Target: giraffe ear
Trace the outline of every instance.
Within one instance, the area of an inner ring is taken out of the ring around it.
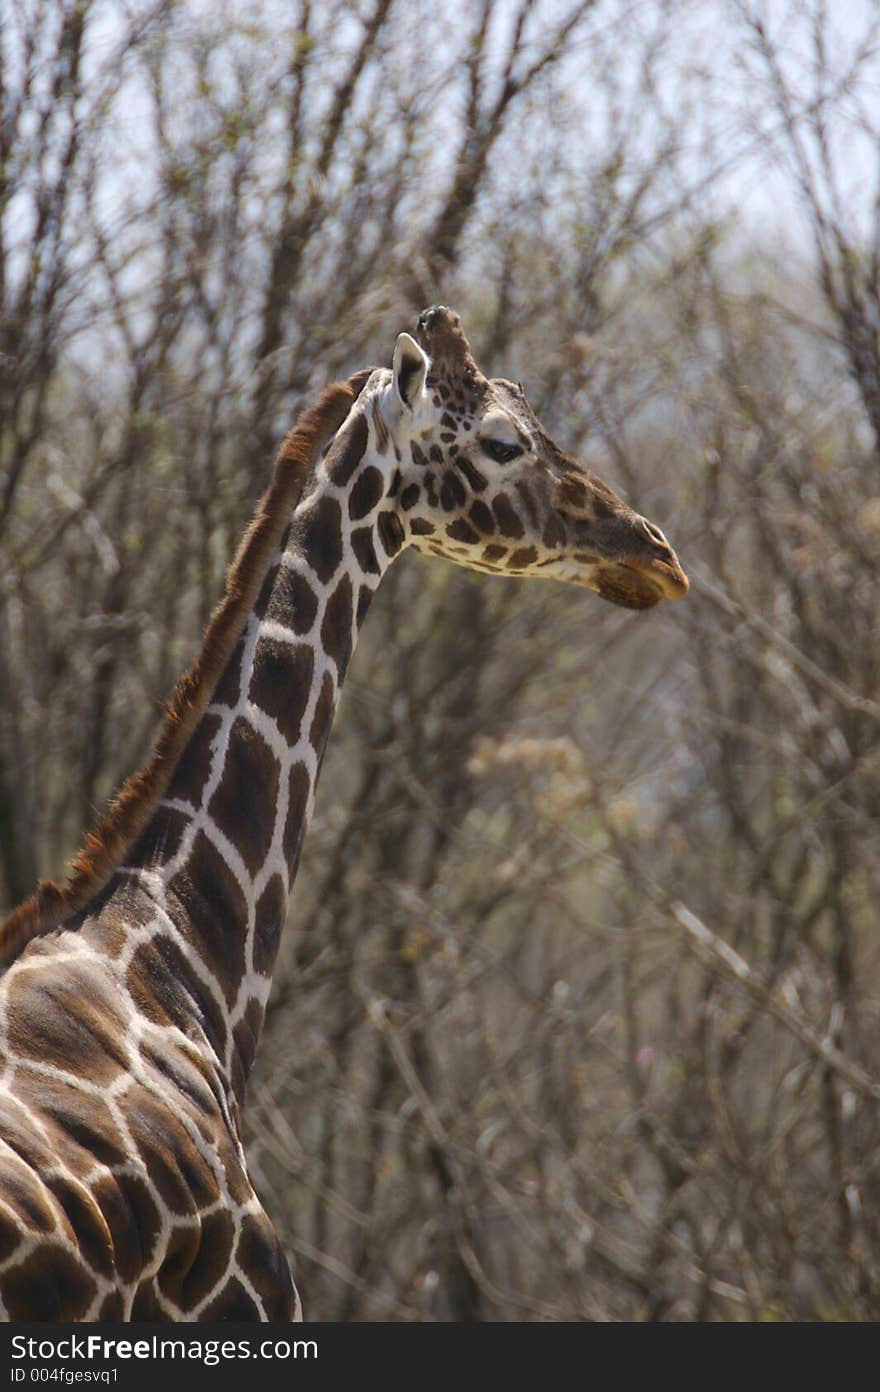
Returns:
[[[410,409],[423,391],[428,367],[428,360],[416,341],[408,333],[402,333],[398,336],[393,355],[393,376],[396,393],[403,405]]]

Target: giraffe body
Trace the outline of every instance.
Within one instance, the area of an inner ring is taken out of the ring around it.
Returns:
[[[319,429],[312,419],[311,456],[302,494],[281,517],[269,504],[251,539],[206,641],[215,668],[186,685],[162,734],[146,780],[126,791],[66,890],[45,886],[0,929],[0,950],[10,959],[0,987],[0,1297],[5,1316],[16,1319],[285,1319],[299,1317],[299,1304],[286,1257],[248,1178],[239,1130],[246,1085],[258,1042],[277,949],[341,684],[373,594],[390,561],[407,545],[492,574],[543,575],[584,585],[619,603],[640,609],[685,592],[688,583],[663,535],[552,444],[515,385],[482,377],[454,314],[433,308],[419,320],[418,340],[400,335],[391,368],[360,374],[330,413],[322,417],[330,443],[318,459]]]

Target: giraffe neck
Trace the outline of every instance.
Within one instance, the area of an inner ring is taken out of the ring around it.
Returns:
[[[172,776],[164,798],[120,876],[129,895],[135,883],[157,903],[166,921],[168,941],[160,951],[154,937],[136,965],[138,993],[149,994],[161,974],[187,975],[193,989],[175,993],[183,1013],[197,1001],[201,1023],[236,1097],[241,1097],[259,1037],[281,930],[311,812],[315,787],[344,676],[374,590],[404,538],[393,498],[397,482],[377,406],[360,402],[319,463],[293,516],[280,551],[271,558],[258,600],[248,616],[240,640]],[[163,1010],[170,1013],[163,981]]]

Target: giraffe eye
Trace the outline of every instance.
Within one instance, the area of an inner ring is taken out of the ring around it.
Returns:
[[[487,438],[480,440],[481,449],[491,459],[499,463],[508,463],[523,453],[522,445],[496,439]]]

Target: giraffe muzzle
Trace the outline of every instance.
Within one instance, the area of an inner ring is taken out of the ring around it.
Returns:
[[[585,582],[607,600],[630,609],[645,609],[653,607],[665,599],[681,599],[689,591],[689,581],[674,551],[659,527],[624,507],[611,518],[578,523],[580,550],[575,553],[575,559],[587,566],[590,579]]]
[[[640,538],[640,544],[637,553],[632,559],[624,557],[623,564],[659,590],[659,597],[669,599],[683,598],[689,590],[689,581],[674,551],[661,529],[644,517],[636,516],[633,520],[633,525]]]

